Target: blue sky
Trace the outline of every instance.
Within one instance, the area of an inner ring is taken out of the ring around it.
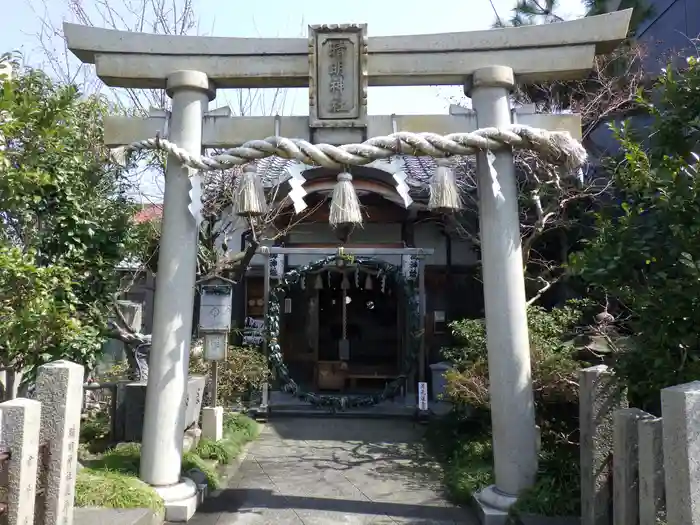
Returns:
[[[403,0],[399,2],[360,0],[351,1],[309,0],[269,0],[259,1],[193,0],[199,21],[197,33],[218,36],[263,37],[305,37],[308,24],[333,23],[367,23],[369,36],[450,32],[488,29],[495,18],[490,0],[433,1],[417,0]],[[42,30],[41,17],[46,14],[54,27],[59,27],[62,20],[76,21],[68,7],[71,1],[85,6],[95,25],[104,26],[95,7],[106,0],[13,0],[11,9],[5,8],[0,35],[0,51],[21,49],[30,65],[42,65],[46,59],[36,35]],[[395,88],[369,88],[368,101],[370,114],[445,113],[451,100],[462,97],[461,87],[405,87]],[[282,113],[302,115],[308,112],[307,90],[289,90]],[[579,0],[561,0],[560,16],[568,17],[580,14],[581,9]],[[131,23],[126,4],[140,5],[142,0],[109,0],[127,23]],[[502,16],[507,16],[516,0],[493,0],[493,4]],[[60,35],[56,35],[49,41],[59,55],[63,54]],[[231,98],[218,96],[214,106],[225,105]],[[269,112],[263,102],[253,113]],[[182,4],[182,0],[175,0],[175,4]],[[171,5],[171,0],[166,0],[165,5]]]

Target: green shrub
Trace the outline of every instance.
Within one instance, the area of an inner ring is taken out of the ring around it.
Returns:
[[[209,460],[216,461],[220,463],[227,464],[239,456],[245,444],[257,437],[260,427],[258,423],[243,414],[229,413],[224,417],[224,435],[222,440],[218,441],[214,441],[207,439],[201,439],[194,452],[200,457]]]
[[[452,502],[462,504],[469,503],[474,493],[494,483],[492,439],[488,414],[483,412],[467,417],[456,410],[435,422],[427,429],[426,438],[429,449],[443,465],[445,487]],[[536,514],[546,516],[580,516],[580,491],[579,450],[576,442],[566,442],[554,433],[544,432],[542,439],[542,448],[539,459],[539,470],[535,486],[523,493],[511,511],[515,514]]]
[[[223,427],[224,425],[224,434],[233,433],[243,437],[248,441],[256,438],[260,428],[258,423],[246,415],[238,413],[227,413],[224,418]]]
[[[570,342],[582,320],[587,303],[579,302],[547,311],[543,308],[531,306],[528,310],[528,323],[530,340],[532,373],[537,422],[541,429],[542,447],[540,454],[540,468],[536,485],[524,493],[514,511],[553,516],[577,515],[580,504],[579,488],[578,415],[578,371],[587,364],[577,360],[578,349]],[[468,500],[473,492],[493,482],[493,464],[489,417],[489,395],[488,362],[484,320],[464,320],[451,323],[451,327],[459,345],[442,351],[454,365],[454,369],[447,373],[447,396],[456,408],[450,422],[443,424],[441,436],[431,438],[450,453],[442,458],[446,471],[445,484],[453,499],[460,502]],[[470,429],[465,421],[463,408],[468,406],[475,410]]]
[[[152,489],[138,480],[140,461],[141,445],[137,443],[122,443],[104,452],[80,459],[86,467],[81,471],[76,488],[76,505],[81,506],[99,506],[115,508],[133,508],[142,507],[151,508],[157,511],[162,509],[162,501]],[[216,463],[226,464],[238,457],[245,443],[257,437],[260,427],[258,423],[243,414],[226,414],[224,421],[224,439],[217,442],[203,438],[194,450],[183,454],[181,470],[185,473],[192,469],[198,469],[204,473],[209,487],[213,489],[221,488],[221,479],[216,468]]]
[[[640,100],[640,105],[646,109],[648,124],[641,130],[627,124],[615,130],[621,146],[621,156],[609,163],[617,198],[597,214],[595,228],[596,236],[586,242],[583,250],[571,256],[570,266],[589,286],[591,291],[610,298],[619,328],[634,337],[635,344],[618,350],[614,364],[615,372],[625,381],[632,404],[653,412],[659,412],[659,391],[666,387],[695,380],[700,376],[700,269],[700,165],[698,159],[700,136],[700,59],[688,56],[684,69],[668,68],[659,76],[653,100]]]
[[[265,381],[269,379],[269,371],[265,358],[258,348],[234,346],[229,346],[226,361],[220,364],[218,370],[218,390],[219,402],[223,402],[224,405],[233,406],[241,396],[249,396],[251,392],[259,391]],[[210,370],[210,364],[203,360],[203,356],[192,356],[190,360],[190,374],[207,375]]]
[[[426,437],[429,449],[443,465],[444,473],[444,484],[451,500],[460,504],[465,504],[469,502],[473,494],[480,489],[493,483],[493,459],[490,435],[488,431],[488,421],[479,416],[475,419],[465,417],[456,411],[433,423],[427,430]]]
[[[201,457],[194,451],[183,453],[182,464],[182,471],[185,473],[193,469],[197,469],[203,472],[206,477],[208,487],[215,490],[221,487],[221,481],[215,466],[209,461]]]
[[[226,464],[230,462],[237,454],[240,449],[231,441],[224,439],[220,441],[214,441],[209,439],[203,438],[199,442],[194,452],[200,457],[207,460],[211,460]]]
[[[81,443],[87,443],[92,444],[98,442],[107,440],[109,438],[110,430],[110,420],[109,415],[106,410],[99,410],[89,415],[81,422],[79,439]]]
[[[139,443],[122,443],[102,453],[84,461],[85,465],[94,470],[101,470],[136,475],[139,473],[141,446]]]
[[[560,417],[565,417],[569,414],[577,414],[578,394],[577,374],[582,365],[576,358],[577,349],[567,341],[573,337],[575,328],[581,321],[583,315],[579,307],[565,306],[548,311],[539,307],[531,306],[528,310],[528,323],[531,353],[531,363],[535,401],[538,407],[538,418],[541,423],[548,421],[553,413]],[[453,403],[483,410],[489,410],[488,360],[484,320],[465,319],[451,323],[452,332],[458,343],[455,347],[444,349],[442,354],[454,364],[454,369],[447,373],[447,396]],[[575,418],[569,418],[570,427],[576,428]]]
[[[578,444],[574,442],[566,442],[562,437],[552,433],[542,432],[542,447],[539,457],[539,471],[535,485],[523,493],[512,510],[516,514],[522,513],[549,516],[580,516],[580,456]]]

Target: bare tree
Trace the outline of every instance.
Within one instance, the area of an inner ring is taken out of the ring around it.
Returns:
[[[625,118],[638,109],[638,93],[648,87],[642,67],[643,50],[640,46],[627,43],[611,54],[597,57],[591,74],[583,80],[523,86],[513,95],[515,105],[533,104],[539,113],[576,113],[582,117],[582,140],[590,155],[589,165],[583,171],[576,173],[564,173],[557,167],[542,161],[535,153],[520,151],[514,155],[518,177],[523,262],[528,294],[528,304],[535,303],[566,275],[564,266],[570,250],[583,230],[581,219],[589,212],[595,209],[600,200],[608,197],[612,189],[610,179],[602,169],[598,160],[602,154],[601,147],[594,139],[597,130],[604,130],[613,119]],[[465,205],[467,212],[455,226],[457,233],[479,246],[478,225],[467,217],[478,215],[478,199],[473,164],[465,164],[463,169],[467,176]]]
[[[64,7],[63,19],[89,26],[125,31],[144,32],[166,35],[208,35],[202,31],[196,0],[64,0],[60,0]],[[62,27],[63,20],[51,19],[49,3],[55,13],[57,0],[25,0],[32,8],[39,22],[39,29],[35,36],[44,57],[42,69],[50,71],[60,82],[78,84],[85,93],[94,93],[104,91],[105,87],[95,74],[93,66],[83,64],[73,56],[68,49]],[[282,112],[286,103],[287,90],[238,89],[220,91],[220,99],[237,115],[264,114],[273,114]],[[147,89],[110,88],[107,93],[115,111],[132,116],[147,117],[151,109],[169,110],[172,102],[163,89]],[[142,201],[150,202],[162,200],[162,183],[165,166],[165,155],[159,152],[148,152],[143,154],[139,166],[132,176],[136,192]]]
[[[203,174],[202,183],[204,220],[200,233],[198,260],[198,275],[212,275],[234,269],[234,280],[241,280],[259,244],[283,235],[289,227],[305,217],[289,215],[286,227],[280,227],[280,221],[285,216],[286,202],[278,202],[275,189],[270,194],[270,211],[266,216],[253,219],[244,227],[252,232],[250,244],[240,253],[228,253],[226,249],[226,237],[246,223],[241,220],[234,220],[230,212],[239,169]],[[63,18],[84,25],[124,31],[145,32],[167,35],[203,35],[195,0],[63,0]],[[79,85],[84,92],[96,94],[106,88],[96,76],[93,68],[80,63],[69,51],[62,29],[62,21],[50,18],[49,0],[26,0],[34,10],[41,27],[35,36],[45,59],[41,67],[61,82]],[[111,326],[111,336],[133,346],[146,342],[146,337],[131,329],[119,308],[117,299],[128,291],[143,272],[157,269],[157,252],[160,220],[156,220],[144,227],[148,230],[143,250],[139,255],[139,267],[114,298],[114,321]],[[243,89],[224,91],[221,97],[234,113],[240,115],[281,113],[286,102],[286,90],[267,90]],[[137,117],[147,117],[151,109],[170,110],[170,100],[164,90],[118,89],[108,89],[109,100],[116,112]],[[145,152],[135,159],[138,166],[132,174],[133,185],[141,201],[157,205],[162,199],[162,183],[166,156],[159,152]],[[143,187],[143,179],[147,175],[156,185],[155,191]],[[55,13],[56,1],[51,0],[51,7]]]
[[[88,2],[81,0],[61,0],[65,7],[64,18],[84,25],[124,31],[143,32],[166,35],[208,35],[202,30],[195,0],[92,0]],[[34,11],[41,26],[36,37],[45,59],[42,65],[43,69],[52,71],[54,76],[63,82],[79,84],[86,92],[102,91],[103,86],[96,77],[92,68],[77,61],[68,50],[60,22],[49,17],[49,0],[26,0]],[[286,101],[286,90],[271,90],[244,89],[227,91],[223,98],[233,111],[241,115],[262,112],[269,114],[282,111]],[[124,113],[146,116],[150,108],[168,109],[170,101],[164,90],[144,90],[120,88],[111,90],[115,106]],[[51,0],[54,10],[57,1]]]

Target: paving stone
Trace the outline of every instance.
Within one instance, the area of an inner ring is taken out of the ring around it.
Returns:
[[[244,461],[225,489],[204,503],[191,522],[195,525],[251,525],[274,524],[328,525],[338,523],[353,525],[403,523],[415,525],[442,524],[477,525],[477,521],[471,510],[454,506],[444,500],[435,464],[425,457],[419,444],[424,428],[408,421],[344,419],[331,420],[285,418],[268,422],[260,437],[252,444]]]

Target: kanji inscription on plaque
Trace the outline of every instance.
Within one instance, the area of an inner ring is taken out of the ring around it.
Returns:
[[[321,127],[352,127],[364,125],[366,114],[366,91],[367,87],[366,62],[366,27],[362,25],[342,25],[338,26],[311,26],[310,31],[310,105],[312,126]]]

